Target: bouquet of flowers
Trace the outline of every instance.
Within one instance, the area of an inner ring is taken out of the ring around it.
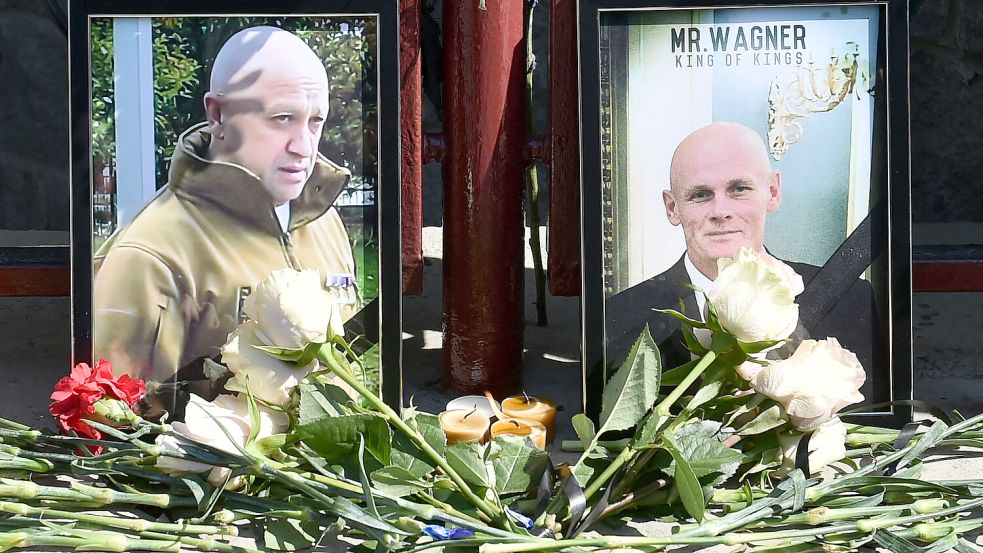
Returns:
[[[28,547],[115,551],[148,550],[251,551],[235,538],[244,526],[268,549],[290,551],[341,538],[352,551],[422,551],[457,546],[487,553],[517,551],[656,551],[675,544],[726,544],[753,551],[849,551],[871,542],[893,551],[975,550],[962,535],[983,525],[970,514],[983,504],[983,478],[933,483],[919,479],[924,453],[939,446],[983,447],[983,416],[931,424],[916,433],[846,424],[836,415],[844,406],[862,400],[863,368],[834,338],[789,344],[798,316],[795,298],[803,281],[785,265],[742,249],[734,259],[722,260],[702,319],[667,311],[681,321],[694,360],[664,371],[658,349],[646,330],[605,387],[599,419],[576,415],[572,422],[579,440],[565,446],[583,452],[573,465],[554,466],[550,456],[527,437],[499,436],[484,443],[449,443],[437,417],[410,406],[397,413],[366,385],[356,355],[345,341],[338,311],[316,272],[278,271],[259,285],[244,306],[249,319],[233,332],[222,352],[227,392],[210,401],[192,394],[183,421],[145,420],[132,409],[146,385],[126,376],[114,377],[108,363],[77,367],[55,387],[52,409],[63,431],[60,435],[0,419],[0,551]],[[634,516],[674,521],[674,534],[658,537],[603,535],[591,530],[599,520],[616,521]],[[609,433],[621,431],[632,436],[612,441]],[[66,478],[45,480],[44,475],[71,475]]]

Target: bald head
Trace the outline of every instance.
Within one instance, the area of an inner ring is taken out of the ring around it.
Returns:
[[[670,165],[670,189],[663,192],[666,213],[671,224],[682,227],[689,258],[702,273],[711,279],[717,276],[716,260],[724,257],[732,257],[741,246],[764,253],[765,214],[779,209],[781,199],[781,178],[779,173],[772,170],[763,141],[752,129],[735,123],[719,122],[698,129],[686,137],[676,148]]]
[[[262,26],[244,29],[231,37],[222,47],[216,57],[210,77],[210,91],[215,94],[232,94],[250,87],[258,82],[269,80],[284,74],[299,73],[313,80],[320,80],[327,84],[327,77],[322,62],[304,41],[294,34],[275,27]]]
[[[261,181],[274,205],[281,205],[298,197],[314,170],[323,124],[328,112],[328,80],[323,63],[305,42],[292,33],[273,27],[255,27],[238,32],[223,45],[214,62],[210,80],[210,90],[204,98],[211,139],[208,149],[210,159],[236,164]]]
[[[756,132],[741,124],[730,122],[717,122],[700,128],[688,135],[677,147],[672,157],[670,169],[670,186],[676,188],[681,180],[693,172],[696,166],[705,166],[709,163],[730,163],[737,159],[747,168],[765,175],[772,171],[764,142]]]

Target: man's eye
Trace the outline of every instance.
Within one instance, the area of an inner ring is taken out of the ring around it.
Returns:
[[[290,114],[280,114],[273,116],[273,120],[278,123],[287,123],[291,121],[292,117]]]
[[[712,197],[711,193],[707,191],[694,191],[689,196],[689,200],[698,202],[702,201],[706,201]]]
[[[324,123],[325,119],[324,117],[320,116],[315,116],[310,118],[310,122],[315,125],[320,125]]]
[[[737,185],[732,189],[733,193],[738,194],[743,194],[751,191],[752,187],[748,185]]]

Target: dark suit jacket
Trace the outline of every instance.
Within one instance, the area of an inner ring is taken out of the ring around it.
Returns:
[[[683,341],[680,325],[674,317],[651,310],[654,308],[671,308],[679,310],[681,298],[687,315],[699,319],[695,293],[686,287],[690,282],[682,257],[669,270],[614,295],[606,301],[607,360],[617,367],[626,356],[646,324],[661,351],[665,369],[674,368],[692,359]],[[885,368],[887,362],[882,334],[882,323],[877,313],[870,282],[857,278],[843,296],[814,323],[805,328],[809,338],[816,339],[835,337],[843,347],[855,353],[868,374],[867,382],[861,390],[868,402],[878,399],[872,397],[872,370]],[[819,267],[803,263],[785,262],[802,276],[806,289],[819,271]]]

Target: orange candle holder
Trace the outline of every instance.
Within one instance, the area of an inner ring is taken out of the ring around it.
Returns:
[[[507,434],[521,437],[528,436],[538,448],[545,450],[547,433],[546,428],[543,424],[537,421],[513,418],[506,419],[497,421],[491,425],[490,433],[492,438]]]
[[[474,442],[481,443],[487,440],[490,424],[490,418],[477,409],[468,410],[464,409],[457,409],[441,412],[438,416],[439,422],[447,438],[448,445],[464,442]]]
[[[502,410],[505,415],[512,418],[537,421],[543,424],[547,431],[546,443],[553,444],[555,432],[556,403],[551,399],[540,396],[515,395],[505,399],[502,403]]]

